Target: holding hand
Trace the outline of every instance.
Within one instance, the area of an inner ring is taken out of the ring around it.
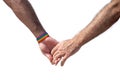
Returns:
[[[61,65],[62,67],[67,59],[78,51],[80,47],[78,45],[75,40],[71,39],[70,40],[66,40],[59,43],[54,47],[51,53],[53,56],[52,64],[53,64],[57,65],[60,60],[61,60]]]

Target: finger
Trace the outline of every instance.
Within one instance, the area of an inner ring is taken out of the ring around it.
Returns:
[[[58,45],[57,45],[52,49],[51,54],[54,55],[54,54],[57,50],[58,49]]]
[[[59,59],[55,61],[55,65],[57,65],[61,59],[62,58],[57,58]]]
[[[53,62],[52,60],[53,64],[57,64],[65,54],[62,52],[56,52],[54,56],[53,54]]]
[[[64,65],[69,56],[67,55],[66,55],[62,58],[61,65],[61,66],[65,66]]]
[[[57,52],[56,55],[53,56],[53,60],[58,60],[58,58],[60,58],[64,56],[65,54],[62,52]]]

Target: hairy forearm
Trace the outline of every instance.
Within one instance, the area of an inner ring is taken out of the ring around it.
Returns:
[[[81,46],[88,42],[97,36],[105,31],[110,27],[119,19],[120,15],[120,3],[116,2],[116,4],[114,1],[110,3],[103,8],[96,16],[92,21],[90,24],[89,23],[87,27],[86,27],[81,31],[74,37],[74,40],[77,41],[78,45]]]
[[[39,21],[31,5],[28,1],[29,0],[4,0],[7,4],[13,11],[18,18],[28,27],[35,36],[36,38],[38,36],[45,31]]]

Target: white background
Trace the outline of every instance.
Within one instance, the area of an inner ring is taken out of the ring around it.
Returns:
[[[17,18],[13,13],[9,7],[2,1],[4,0],[0,0],[0,80],[120,80],[120,35],[120,21],[119,21],[111,27],[111,28],[101,35],[88,43],[81,48],[75,55],[69,58],[64,66],[65,67],[61,67],[59,63],[58,66],[55,66],[51,65],[45,56],[43,56],[39,49],[39,47],[34,36],[33,35]],[[101,9],[111,0],[30,0],[42,24],[48,33],[53,37],[59,41],[65,40],[71,38],[87,25],[94,17],[99,11]]]

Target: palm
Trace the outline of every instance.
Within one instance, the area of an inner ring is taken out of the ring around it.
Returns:
[[[43,42],[39,43],[40,48],[42,52],[50,61],[51,63],[52,59],[51,51],[58,43],[58,41],[57,41],[51,37],[47,37],[49,38],[46,38]]]

